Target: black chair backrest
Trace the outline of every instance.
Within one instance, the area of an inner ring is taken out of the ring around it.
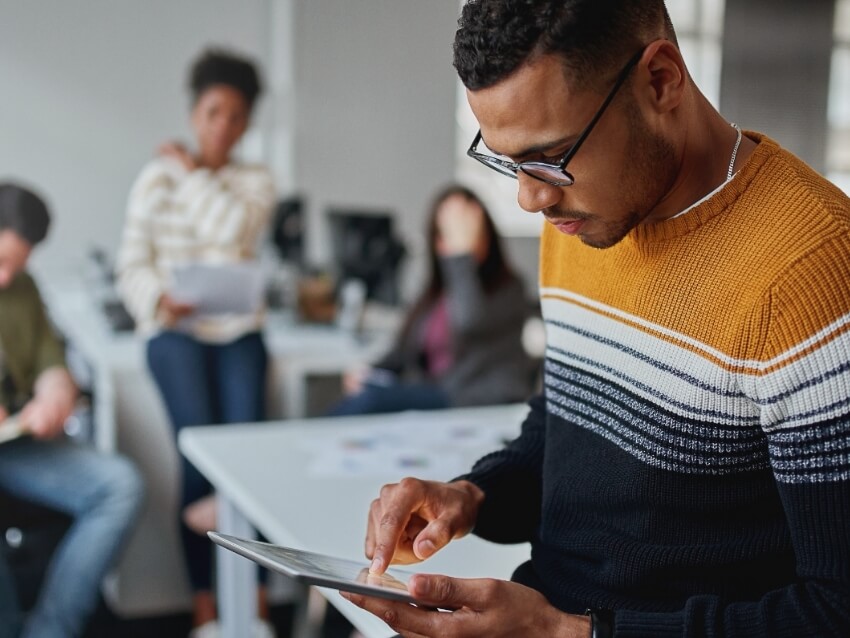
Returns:
[[[30,609],[35,604],[42,581],[53,552],[72,523],[72,519],[66,515],[39,505],[18,499],[0,489],[0,554],[9,566],[16,584],[19,603],[24,610]]]

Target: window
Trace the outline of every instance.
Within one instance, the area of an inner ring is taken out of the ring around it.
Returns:
[[[834,34],[834,45],[831,62],[828,113],[827,168],[827,177],[850,195],[850,0],[837,0],[835,11]]]
[[[456,141],[456,178],[479,194],[488,206],[501,233],[508,236],[533,236],[539,234],[543,221],[542,216],[529,214],[522,210],[516,203],[517,185],[514,180],[507,179],[466,156],[466,152],[479,126],[467,104],[464,87],[458,82]],[[677,33],[681,50],[692,76],[705,95],[716,107],[719,103],[721,59],[721,43],[725,0],[667,0],[667,6]],[[850,74],[844,74],[849,80]]]

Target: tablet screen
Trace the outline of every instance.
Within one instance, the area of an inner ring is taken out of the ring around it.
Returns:
[[[381,575],[369,574],[369,563],[348,560],[267,543],[230,536],[209,531],[208,536],[216,543],[268,568],[309,584],[334,588],[336,589],[408,602],[414,602],[408,592],[406,583],[411,574],[391,569]]]

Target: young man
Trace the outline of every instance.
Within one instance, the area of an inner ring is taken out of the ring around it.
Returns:
[[[530,212],[542,211],[549,222],[542,235],[541,294],[547,333],[545,394],[533,402],[519,439],[479,461],[468,475],[448,484],[410,479],[385,487],[371,509],[365,549],[378,573],[390,563],[420,561],[469,531],[498,542],[531,541],[532,560],[516,569],[512,583],[418,575],[409,589],[428,606],[458,610],[448,614],[351,595],[405,636],[640,637],[850,636],[850,201],[839,190],[764,135],[738,130],[715,111],[689,77],[662,0],[473,0],[464,9],[455,43],[455,63],[481,128],[469,155],[518,181],[520,205]]]
[[[143,484],[137,470],[125,459],[104,455],[63,438],[63,425],[74,409],[77,390],[65,366],[62,346],[50,328],[36,285],[24,269],[33,247],[45,237],[50,222],[46,206],[35,194],[14,184],[0,184],[0,358],[0,421],[14,414],[25,433],[19,438],[0,444],[0,489],[17,497],[67,513],[75,520],[51,560],[36,606],[25,620],[21,616],[7,564],[0,564],[0,633],[1,637],[66,638],[82,635],[88,617],[96,606],[100,582],[116,557],[130,531],[143,498]]]

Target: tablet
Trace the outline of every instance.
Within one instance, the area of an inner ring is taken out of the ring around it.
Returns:
[[[411,603],[416,603],[407,590],[407,582],[412,574],[391,569],[380,575],[369,574],[369,563],[348,560],[267,543],[235,537],[211,531],[207,534],[212,541],[271,570],[279,572],[307,584],[333,588],[339,590]]]

